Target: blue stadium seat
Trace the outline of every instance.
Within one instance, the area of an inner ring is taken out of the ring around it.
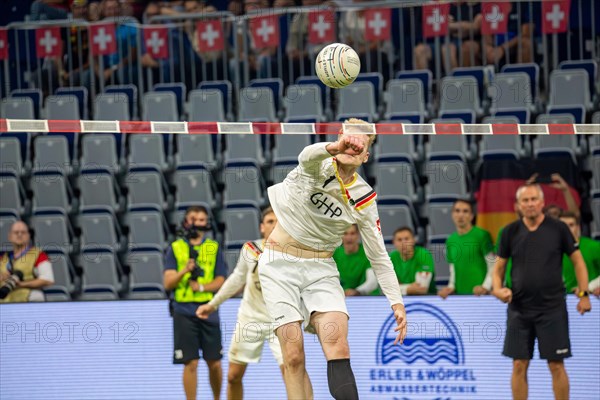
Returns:
[[[197,89],[209,90],[212,89],[219,90],[222,94],[223,102],[223,106],[225,110],[228,120],[231,120],[233,117],[233,110],[232,103],[233,93],[231,81],[223,80],[221,81],[206,81],[202,82],[198,85]]]
[[[596,80],[598,76],[597,70],[598,66],[596,61],[589,59],[591,60],[580,60],[562,61],[559,65],[559,69],[565,70],[568,69],[583,69],[587,71],[589,77],[589,81],[590,97],[593,99],[596,94],[595,87]]]
[[[512,110],[505,110],[499,111],[493,114],[493,117],[499,117],[512,116],[518,118],[520,124],[530,124],[530,115],[531,113],[529,109],[514,109]]]
[[[471,76],[476,79],[479,91],[479,95],[482,102],[486,99],[487,95],[486,90],[489,83],[493,78],[489,68],[481,67],[462,67],[456,68],[452,71],[452,76]]]
[[[110,85],[105,87],[104,93],[114,93],[123,94],[127,97],[129,105],[129,114],[132,119],[137,118],[138,114],[137,106],[138,98],[138,93],[137,86],[130,84],[125,85]]]
[[[158,92],[171,92],[175,94],[177,105],[178,115],[181,116],[183,115],[184,105],[185,100],[187,96],[185,84],[180,82],[176,83],[158,83],[153,86],[153,91]]]
[[[323,106],[325,107],[325,111],[329,113],[331,112],[331,89],[327,86],[316,76],[301,76],[296,79],[296,85],[315,85],[319,86],[321,90],[322,102]]]
[[[528,74],[530,78],[531,86],[531,94],[533,102],[537,102],[539,98],[539,74],[540,74],[538,65],[534,63],[525,63],[521,64],[507,64],[502,67],[501,70],[502,73],[507,72],[523,72]]]
[[[42,106],[42,101],[43,97],[41,89],[16,89],[11,92],[11,97],[26,97],[31,99],[33,103],[35,116],[36,119],[39,119]]]
[[[263,87],[269,88],[273,93],[273,98],[275,105],[275,110],[278,114],[282,107],[283,91],[284,84],[282,79],[278,78],[268,78],[266,79],[254,79],[249,82],[248,87],[258,88]]]
[[[368,82],[372,83],[375,90],[375,95],[376,107],[379,107],[381,103],[383,95],[383,77],[381,73],[377,72],[371,72],[367,73],[360,73],[355,80],[354,83],[359,82]]]
[[[79,109],[79,113],[82,119],[89,119],[88,93],[88,89],[85,87],[60,87],[55,90],[55,95],[72,95],[76,97],[78,101]]]
[[[429,107],[431,106],[432,98],[431,100],[433,77],[431,71],[427,70],[409,70],[405,71],[399,71],[396,75],[395,79],[418,79],[422,81],[424,90],[425,100],[425,104]]]

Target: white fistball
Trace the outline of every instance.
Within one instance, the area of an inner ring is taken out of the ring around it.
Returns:
[[[315,67],[317,75],[324,84],[332,88],[342,88],[351,84],[356,78],[360,72],[360,61],[359,57],[353,48],[345,44],[339,43],[335,43],[327,46],[321,50],[316,59]]]

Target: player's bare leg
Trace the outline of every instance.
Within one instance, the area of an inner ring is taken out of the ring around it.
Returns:
[[[192,360],[184,364],[183,377],[183,382],[185,394],[187,400],[195,400],[197,395],[197,373],[198,359]]]
[[[304,400],[307,398],[306,385],[307,374],[305,366],[305,359],[303,333],[300,321],[285,324],[276,329],[276,334],[279,340],[281,346],[285,370],[284,378],[288,399],[293,400]]]
[[[307,400],[312,400],[314,399],[314,395],[313,391],[312,384],[308,375],[309,374],[305,374],[305,380],[304,384],[306,397]],[[285,373],[285,365],[280,365],[280,367],[284,381],[284,385],[285,383],[286,376]]]
[[[214,400],[219,400],[221,391],[222,383],[222,366],[220,360],[206,360],[207,365],[209,370],[209,378],[211,387],[213,394]]]
[[[227,399],[230,400],[236,400],[243,399],[243,387],[242,380],[246,370],[247,364],[241,364],[235,363],[230,361],[229,365],[228,374]]]
[[[328,382],[331,395],[336,399],[353,400],[358,398],[358,392],[354,376],[350,366],[350,355],[348,341],[348,316],[342,312],[328,312],[324,313],[314,313],[311,319],[311,323],[315,328],[328,363]]]
[[[561,360],[559,361],[548,361],[548,365],[552,376],[553,387],[554,395],[556,400],[569,400],[569,380],[564,366],[564,362]]]
[[[526,400],[528,396],[528,389],[527,372],[529,364],[529,360],[524,360],[515,359],[513,362],[513,369],[511,383],[512,386],[513,400]]]

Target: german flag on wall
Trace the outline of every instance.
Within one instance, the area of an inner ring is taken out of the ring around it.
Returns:
[[[568,209],[562,192],[554,188],[548,183],[541,183],[550,181],[550,175],[558,173],[566,181],[578,207],[581,201],[578,189],[578,169],[569,158],[562,157],[556,158],[552,157],[533,160],[529,159],[519,160],[485,160],[478,171],[475,196],[477,203],[477,225],[490,233],[495,243],[499,229],[512,222],[517,218],[515,210],[515,195],[518,187],[526,182],[534,173],[538,173],[538,181],[541,185],[544,192],[546,206],[556,205],[564,209]]]

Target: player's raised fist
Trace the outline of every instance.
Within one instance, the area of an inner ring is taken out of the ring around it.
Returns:
[[[338,149],[339,153],[351,155],[356,155],[361,154],[364,149],[364,138],[359,135],[342,135],[338,143]]]

